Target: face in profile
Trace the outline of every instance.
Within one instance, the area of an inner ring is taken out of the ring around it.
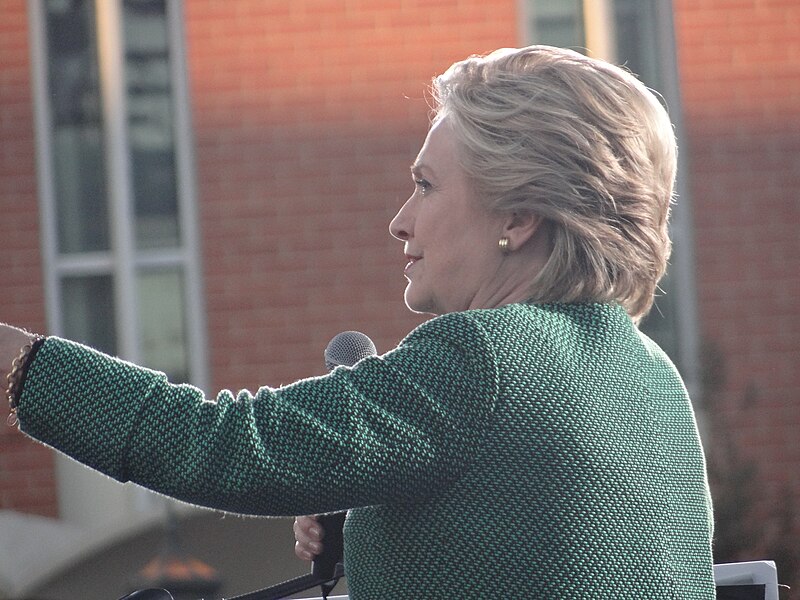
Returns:
[[[405,243],[406,266],[404,273],[408,281],[404,300],[411,311],[436,314],[492,306],[493,279],[502,258],[497,245],[502,233],[502,220],[481,207],[475,199],[473,187],[457,159],[457,148],[451,127],[446,117],[431,128],[412,168],[414,191],[389,225],[391,234]]]

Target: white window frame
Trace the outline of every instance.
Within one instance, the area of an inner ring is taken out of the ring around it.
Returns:
[[[179,0],[166,0],[170,56],[178,198],[179,226],[182,233],[181,248],[136,250],[134,235],[134,220],[126,101],[122,0],[94,0],[98,40],[98,51],[108,189],[111,247],[109,251],[61,255],[58,246],[58,230],[52,148],[52,126],[49,107],[46,24],[43,0],[28,0],[40,213],[40,235],[43,260],[45,300],[49,334],[63,335],[64,319],[60,281],[67,276],[113,275],[114,281],[115,322],[118,356],[136,363],[142,362],[136,287],[136,272],[149,268],[179,268],[183,274],[188,363],[190,381],[202,389],[208,389],[207,347],[196,186],[183,24],[183,3]],[[95,528],[111,528],[111,532],[146,521],[154,503],[153,496],[130,486],[121,486],[59,455],[56,462],[60,516],[72,524]]]

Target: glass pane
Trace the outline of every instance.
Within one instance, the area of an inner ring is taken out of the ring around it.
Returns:
[[[617,63],[626,65],[630,70],[638,75],[649,86],[655,89],[660,89],[660,75],[657,44],[653,42],[657,37],[655,7],[653,2],[643,2],[639,0],[615,0],[613,6],[616,34]]]
[[[48,81],[50,97],[50,115],[52,127],[54,185],[58,226],[58,246],[61,253],[106,250],[109,246],[109,225],[106,190],[102,115],[98,75],[97,46],[93,2],[86,0],[49,0],[44,3],[48,54]]]
[[[109,354],[116,354],[116,335],[113,290],[113,281],[110,275],[67,277],[62,280],[63,318],[64,336],[91,346]]]
[[[184,289],[182,272],[178,269],[159,269],[139,272],[137,279],[142,359],[145,366],[165,372],[172,382],[188,382],[189,376],[185,315],[184,310]]]
[[[583,0],[536,0],[533,4],[533,38],[535,43],[571,48],[582,52],[585,45],[585,36],[583,20]]]
[[[179,245],[179,230],[170,69],[169,43],[165,0],[124,0],[125,55],[129,132],[137,248],[175,247]]]

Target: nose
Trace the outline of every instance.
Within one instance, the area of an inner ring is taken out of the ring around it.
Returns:
[[[411,199],[409,198],[400,209],[390,223],[389,230],[391,235],[395,238],[401,241],[406,241],[412,237],[413,225],[413,221],[412,212],[410,207]]]

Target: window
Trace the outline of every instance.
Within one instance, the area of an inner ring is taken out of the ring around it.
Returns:
[[[30,0],[42,231],[49,327],[50,332],[86,343],[111,354],[166,372],[172,381],[205,385],[205,343],[190,133],[179,2],[163,0]]]
[[[42,29],[44,75],[39,96],[41,112],[40,165],[48,184],[42,186],[43,212],[51,214],[52,229],[42,233],[53,241],[47,259],[53,304],[50,308],[51,330],[164,371],[177,381],[195,380],[204,369],[190,359],[201,348],[191,343],[201,331],[190,332],[188,325],[198,323],[199,309],[188,300],[198,294],[195,236],[193,232],[193,192],[188,158],[189,150],[188,122],[180,117],[186,104],[184,89],[175,73],[182,67],[170,21],[174,19],[174,4],[161,0],[124,0],[117,2],[96,2],[92,0],[45,0],[39,4],[39,23]]]
[[[523,4],[528,42],[567,47],[626,66],[650,87],[659,91],[668,108],[680,141],[682,132],[679,91],[676,67],[671,4],[653,0],[528,0]],[[674,247],[671,263],[652,311],[642,324],[642,329],[657,341],[678,366],[691,392],[699,389],[697,366],[697,320],[692,261],[693,257],[690,214],[690,200],[685,179],[686,167],[682,164],[685,157],[680,154],[677,190],[679,199],[673,210],[670,224]]]
[[[530,39],[535,43],[553,46],[570,48],[578,50],[586,46],[585,36],[582,0],[535,0],[528,23]]]

